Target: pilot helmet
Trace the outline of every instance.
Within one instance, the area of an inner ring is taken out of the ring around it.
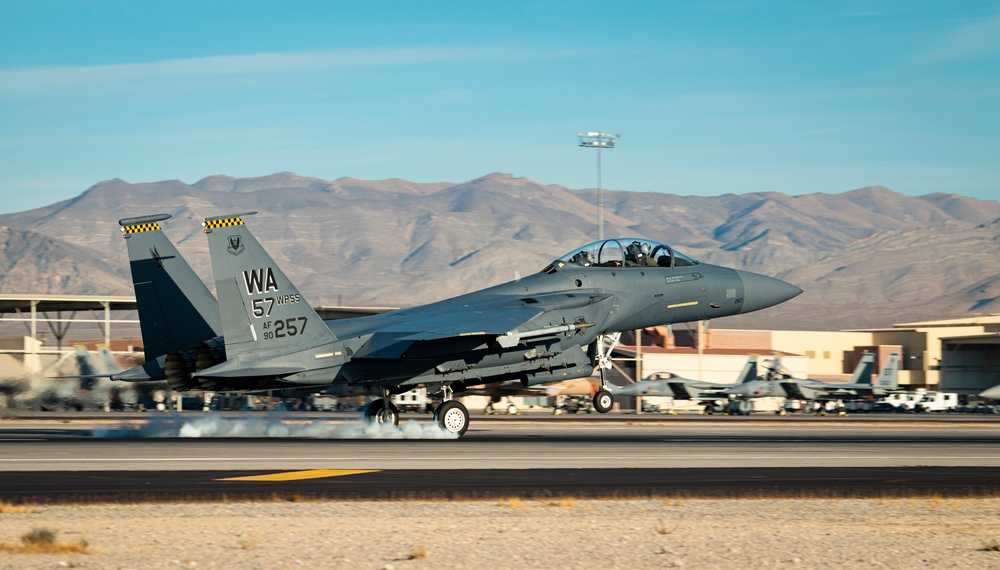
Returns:
[[[592,253],[588,250],[580,251],[580,252],[573,256],[573,261],[585,266],[593,265],[594,261],[594,258]]]

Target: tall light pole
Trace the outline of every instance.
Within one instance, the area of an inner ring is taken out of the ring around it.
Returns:
[[[602,185],[601,158],[602,150],[606,148],[615,148],[616,139],[622,135],[618,134],[613,135],[609,133],[599,132],[578,132],[579,142],[580,147],[597,148],[597,178],[598,182],[597,186],[598,194],[598,240],[604,240],[603,232],[604,210]]]

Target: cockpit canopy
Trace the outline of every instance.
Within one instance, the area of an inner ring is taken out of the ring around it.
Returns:
[[[663,244],[643,238],[617,238],[594,242],[572,251],[551,263],[543,271],[547,273],[567,269],[585,267],[679,267],[698,265],[697,261]]]

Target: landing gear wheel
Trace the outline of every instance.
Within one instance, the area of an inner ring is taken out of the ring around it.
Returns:
[[[465,434],[469,426],[469,413],[465,406],[460,402],[453,400],[448,400],[439,405],[435,412],[435,420],[439,425],[444,430],[455,434],[460,437]]]
[[[506,411],[507,415],[517,415],[518,411],[517,407],[513,404],[508,404],[507,409]]]
[[[613,396],[609,391],[601,389],[596,392],[593,398],[593,406],[596,411],[600,413],[608,413],[612,408],[614,404],[614,400]]]
[[[484,410],[484,415],[492,415],[496,412],[492,403],[488,403]]]
[[[369,403],[364,410],[364,419],[367,424],[377,424],[381,425],[390,423],[397,427],[399,423],[399,412],[395,405],[390,401],[382,399],[376,399]]]

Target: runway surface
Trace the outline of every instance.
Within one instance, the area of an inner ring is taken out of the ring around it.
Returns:
[[[0,422],[0,500],[16,502],[162,501],[249,498],[473,498],[557,496],[594,497],[668,496],[901,496],[928,495],[997,496],[1000,492],[1000,425],[997,421],[878,421],[843,418],[820,418],[827,421],[744,421],[735,417],[695,421],[602,417],[556,421],[529,418],[475,419],[471,430],[460,440],[370,439],[352,419],[315,419],[298,416],[266,416],[249,423],[232,417],[182,415],[156,418],[157,426],[103,419],[65,423],[32,419]],[[231,433],[239,425],[243,434],[278,434],[286,437],[162,437],[192,426],[190,422],[202,422],[201,435]],[[426,429],[430,418],[415,416]],[[409,435],[427,436],[417,427]]]

